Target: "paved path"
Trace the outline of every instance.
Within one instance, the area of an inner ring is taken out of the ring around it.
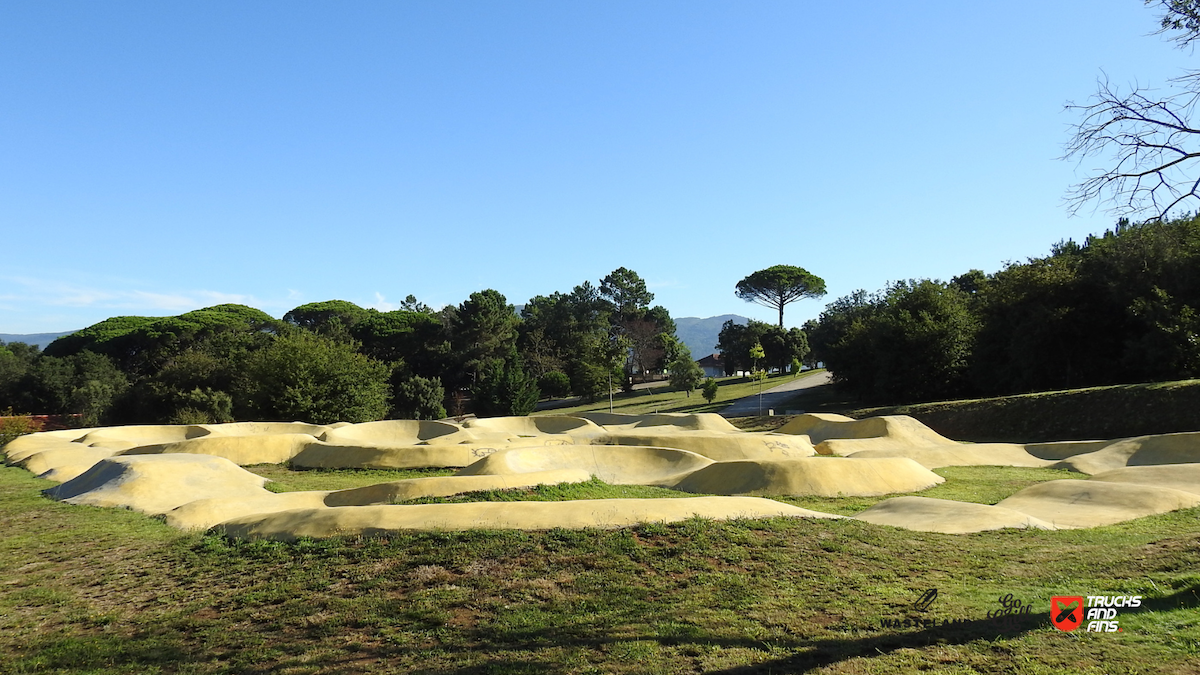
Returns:
[[[796,391],[827,384],[830,379],[827,371],[792,379],[762,392],[762,410],[764,415],[769,409],[775,409],[776,414],[783,414],[782,403],[794,396]],[[759,414],[758,394],[754,394],[735,401],[720,412],[721,416],[730,417],[754,416]],[[582,400],[579,396],[538,402],[537,411],[549,410],[580,405]],[[633,389],[638,390],[651,387],[661,387],[666,385],[665,380],[635,385]]]
[[[795,378],[785,383],[763,391],[761,397],[761,414],[766,415],[768,410],[774,409],[776,414],[783,414],[782,406],[784,402],[796,395],[796,391],[824,385],[830,381],[829,373],[825,371],[811,375]],[[758,395],[754,394],[737,400],[719,413],[726,417],[736,417],[755,416],[760,414],[760,404]]]

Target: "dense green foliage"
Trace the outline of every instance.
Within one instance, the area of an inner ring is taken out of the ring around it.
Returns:
[[[644,378],[666,368],[668,362],[663,337],[674,337],[675,325],[668,311],[660,306],[649,307],[654,297],[637,273],[625,268],[619,268],[603,279],[599,288],[586,281],[573,289],[570,294],[556,293],[549,296],[536,296],[523,307],[519,341],[521,354],[531,374],[539,378],[550,371],[561,371],[568,376],[571,392],[590,401],[607,395],[611,385],[631,386],[635,378]]]
[[[555,398],[561,398],[570,394],[570,379],[566,374],[560,371],[550,371],[541,375],[538,379],[538,387],[542,394],[548,397]]]
[[[694,360],[688,348],[680,343],[676,349],[672,359],[669,364],[668,369],[670,384],[674,389],[685,391],[690,398],[691,391],[699,387],[704,380],[704,372],[698,363]]]
[[[809,352],[808,338],[803,330],[796,328],[785,330],[773,325],[753,320],[742,326],[730,320],[724,323],[718,337],[718,348],[722,354],[726,373],[731,374],[741,371],[749,371],[759,367],[773,368],[782,373],[796,359],[803,360]],[[751,349],[758,344],[765,354],[760,359],[763,363],[754,363],[750,356]]]
[[[637,273],[621,267],[596,285],[586,281],[570,292],[532,298],[519,315],[503,295],[491,289],[473,293],[463,303],[436,312],[409,295],[397,311],[380,311],[337,300],[303,304],[276,320],[258,310],[240,305],[221,305],[170,317],[113,317],[53,342],[43,353],[25,344],[0,345],[0,406],[45,414],[75,413],[82,423],[219,423],[242,419],[296,420],[313,422],[360,421],[385,417],[435,419],[447,414],[520,415],[533,411],[540,396],[578,395],[591,400],[667,366],[665,339],[674,337],[674,324],[665,308],[648,306],[653,297]]]
[[[130,387],[127,378],[108,357],[86,350],[68,356],[58,357],[42,355],[33,348],[19,343],[8,346],[4,373],[0,378],[0,406],[31,412],[51,412],[63,414],[78,414],[83,425],[94,426],[107,420],[107,413],[114,403]]]
[[[12,408],[0,411],[0,448],[21,435],[42,431],[41,423],[29,416],[16,414]]]
[[[1102,235],[1089,237],[1082,243],[1060,242],[1048,256],[1010,265],[989,276],[975,269],[947,283],[927,280],[900,282],[875,295],[860,291],[831,303],[809,330],[816,356],[825,362],[836,381],[867,401],[895,402],[943,399],[966,395],[995,395],[1112,384],[1185,379],[1200,375],[1200,217],[1188,217],[1165,222],[1131,224],[1123,220]]]
[[[385,417],[388,410],[389,387],[387,366],[358,352],[352,343],[341,342],[308,332],[298,332],[280,337],[264,348],[254,352],[246,359],[244,375],[239,382],[239,389],[250,417],[254,419],[282,421],[303,421],[318,424],[373,421]]]
[[[141,374],[155,371],[172,355],[195,343],[221,333],[262,330],[274,331],[280,323],[260,310],[237,304],[225,304],[185,313],[177,316],[157,318],[139,317],[114,317],[54,341],[44,350],[48,356],[68,356],[86,350],[111,357],[122,371]]]
[[[430,379],[419,376],[413,376],[394,386],[392,417],[402,419],[425,419],[434,420],[446,417],[446,411],[444,406],[445,394],[440,379],[435,377]]]

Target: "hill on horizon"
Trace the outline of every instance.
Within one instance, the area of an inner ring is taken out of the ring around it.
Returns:
[[[740,315],[727,314],[718,316],[704,318],[696,317],[675,318],[677,336],[690,350],[695,360],[717,352],[716,344],[720,330],[725,321],[733,320],[740,325],[745,325],[749,319]],[[0,334],[0,343],[22,342],[43,349],[57,338],[75,333],[75,330],[56,333],[14,334]]]
[[[690,350],[693,358],[697,360],[717,352],[716,346],[720,330],[725,321],[732,320],[739,325],[746,325],[750,319],[739,315],[727,314],[708,318],[686,317],[674,319],[676,326],[676,335]]]
[[[75,333],[76,331],[65,331],[67,332],[53,333],[23,334],[0,334],[0,341],[5,343],[20,342],[38,347],[39,349],[43,349],[57,338]]]

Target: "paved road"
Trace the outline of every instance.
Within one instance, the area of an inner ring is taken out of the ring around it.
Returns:
[[[783,414],[782,404],[793,396],[799,390],[823,385],[829,382],[829,372],[823,372],[796,378],[763,391],[762,396],[762,410],[764,415],[770,409],[774,409],[777,414]],[[759,403],[757,394],[739,399],[718,413],[727,417],[755,416],[759,414]],[[582,404],[582,399],[577,397],[538,402],[537,411],[573,406]],[[666,385],[665,380],[635,385],[633,389],[638,390],[651,387],[660,387]]]
[[[804,389],[825,385],[830,381],[829,373],[826,371],[793,379],[785,383],[763,391],[761,398],[761,409],[758,394],[739,399],[718,413],[726,417],[736,417],[753,416],[761,414],[766,414],[768,410],[774,409],[776,414],[783,414],[782,407],[785,401],[795,396],[797,391]]]

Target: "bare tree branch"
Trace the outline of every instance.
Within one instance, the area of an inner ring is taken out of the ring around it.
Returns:
[[[1161,98],[1150,98],[1148,90],[1137,88],[1125,95],[1104,79],[1099,80],[1097,92],[1087,105],[1068,104],[1065,108],[1082,113],[1082,120],[1073,126],[1074,134],[1065,149],[1064,159],[1075,158],[1080,163],[1094,156],[1105,157],[1108,168],[1097,168],[1082,182],[1071,187],[1067,196],[1068,210],[1073,214],[1091,202],[1111,203],[1110,212],[1122,215],[1150,211],[1159,220],[1189,198],[1200,200],[1200,183],[1195,176],[1200,169],[1191,162],[1200,157],[1200,129],[1191,124],[1200,95],[1200,71],[1172,80],[1178,91]]]
[[[1167,34],[1177,31],[1182,32],[1170,38],[1175,41],[1180,48],[1190,47],[1200,36],[1200,0],[1144,0],[1147,6],[1157,5],[1164,11],[1159,18],[1160,28],[1153,34]]]

